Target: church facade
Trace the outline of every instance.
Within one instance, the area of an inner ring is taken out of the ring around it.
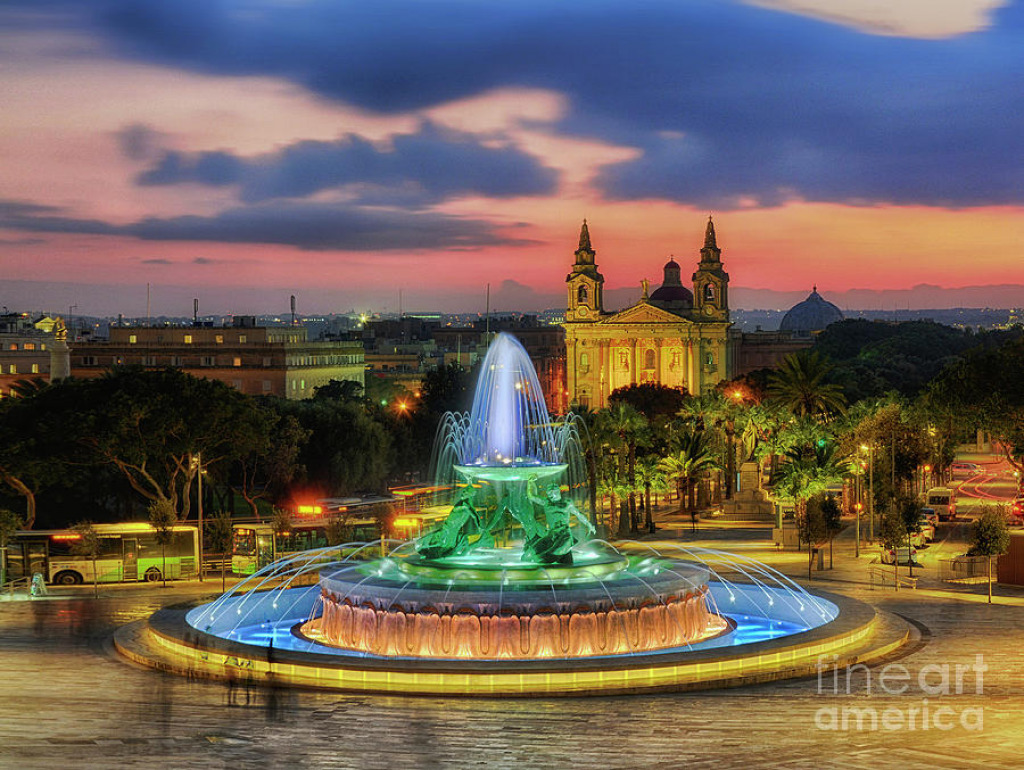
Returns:
[[[694,395],[709,392],[719,381],[733,377],[737,338],[729,318],[728,289],[729,277],[722,264],[713,221],[709,217],[699,261],[688,288],[681,283],[681,267],[672,259],[665,265],[663,284],[649,295],[646,279],[639,303],[615,313],[604,310],[604,277],[599,273],[586,220],[582,227],[574,265],[566,280],[568,299],[565,321],[567,390],[570,402],[596,409],[607,406],[610,393],[629,384],[654,383],[683,388]]]

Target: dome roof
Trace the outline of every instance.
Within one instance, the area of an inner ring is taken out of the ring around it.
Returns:
[[[798,332],[813,332],[822,330],[832,323],[843,320],[844,316],[837,306],[829,302],[819,295],[815,286],[808,298],[794,306],[785,314],[780,325],[780,330]]]
[[[680,266],[674,259],[670,258],[663,268],[664,277],[662,286],[655,290],[648,299],[653,304],[671,312],[689,311],[693,306],[693,296],[690,290],[683,286],[680,279]]]
[[[651,293],[649,299],[652,303],[665,302],[685,302],[692,306],[693,302],[693,297],[692,292],[680,285],[681,286],[663,286]]]

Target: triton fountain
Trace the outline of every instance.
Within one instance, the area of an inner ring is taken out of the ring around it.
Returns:
[[[265,567],[213,602],[186,611],[161,610],[142,627],[127,627],[115,640],[121,652],[143,663],[217,677],[255,675],[298,685],[381,692],[482,694],[583,694],[705,687],[812,672],[820,654],[847,655],[860,661],[896,649],[908,636],[882,624],[871,607],[844,597],[810,592],[763,564],[721,551],[663,545],[658,551],[639,543],[613,545],[593,537],[594,527],[578,507],[586,483],[574,420],[551,420],[533,366],[514,336],[499,334],[483,361],[470,414],[449,415],[442,426],[433,461],[440,483],[456,491],[450,514],[436,530],[381,554],[381,544],[347,544],[301,553]]]

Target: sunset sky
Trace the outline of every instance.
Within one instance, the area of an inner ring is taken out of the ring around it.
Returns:
[[[304,312],[397,309],[400,290],[405,309],[481,310],[488,282],[497,308],[559,305],[581,222],[586,216],[609,288],[657,284],[669,254],[688,268],[696,259],[708,213],[713,211],[732,286],[805,295],[814,283],[827,297],[848,290],[1024,283],[1024,3],[989,0],[590,0],[0,0],[0,304],[19,310],[78,306],[80,313],[143,315],[150,283],[154,314],[190,315],[193,295],[206,313],[284,311],[292,293]]]

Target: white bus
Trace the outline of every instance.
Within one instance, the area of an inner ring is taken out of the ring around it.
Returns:
[[[175,525],[172,529],[171,542],[164,547],[157,543],[156,531],[149,523],[127,522],[112,524],[99,523],[92,525],[99,537],[99,554],[95,564],[97,582],[140,581],[158,581],[163,579],[165,570],[167,579],[190,579],[198,576],[199,528],[188,525]],[[46,583],[66,585],[94,582],[93,562],[90,556],[76,554],[75,544],[83,537],[73,529],[18,531],[7,546],[7,580],[31,579],[35,573],[42,574]]]

